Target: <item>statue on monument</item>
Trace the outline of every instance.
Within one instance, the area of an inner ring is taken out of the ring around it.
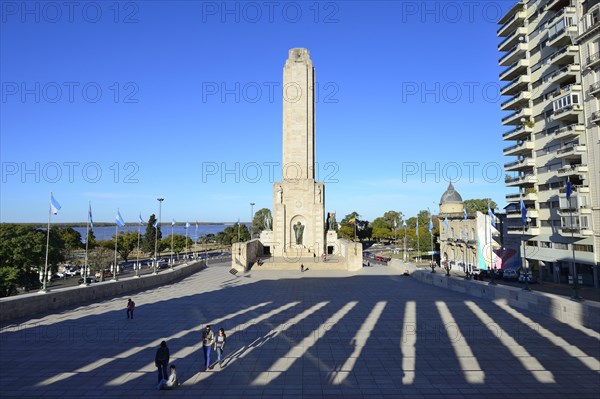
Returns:
[[[264,214],[264,229],[267,231],[271,231],[272,229],[272,217],[270,212],[268,212]]]
[[[303,240],[303,237],[304,225],[301,224],[301,222],[297,222],[293,227],[294,228],[296,243],[297,245],[301,245]]]
[[[328,224],[328,230],[335,231],[337,226],[337,224],[335,216],[335,212],[329,212],[328,215],[327,226]]]
[[[278,201],[279,203],[283,203],[283,197],[282,199],[283,194],[283,190],[281,186],[281,184],[278,188],[277,193],[278,197]]]
[[[316,198],[317,203],[321,203],[322,201],[322,191],[320,186],[317,186],[317,200]]]

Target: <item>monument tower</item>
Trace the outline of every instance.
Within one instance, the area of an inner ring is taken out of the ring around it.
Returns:
[[[290,51],[283,70],[283,118],[282,181],[273,183],[272,196],[273,205],[271,214],[265,218],[264,229],[260,234],[260,238],[232,245],[232,273],[245,272],[256,266],[258,270],[272,269],[291,270],[304,266],[323,270],[340,269],[354,271],[362,269],[362,244],[338,238],[335,213],[331,212],[325,221],[325,188],[323,183],[315,181],[315,72],[307,48],[294,48]]]
[[[282,182],[275,182],[273,186],[273,208],[272,251],[274,256],[307,256],[314,253],[318,256],[325,252],[325,197],[324,184],[315,181],[315,117],[314,68],[307,49],[301,48],[290,49],[283,71],[283,137]]]

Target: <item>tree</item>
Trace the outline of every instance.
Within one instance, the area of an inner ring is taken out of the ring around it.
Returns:
[[[40,276],[43,276],[45,262],[47,231],[27,226],[8,224],[0,224],[0,270],[0,295],[8,295],[16,293],[17,288],[32,289],[39,287]],[[48,248],[48,269],[50,275],[57,273],[59,263],[64,261],[64,251],[65,247],[59,231],[55,226],[50,229],[50,244]]]
[[[265,221],[267,217],[271,220],[271,225],[272,227],[272,218],[271,211],[267,208],[262,208],[255,213],[253,218],[252,225],[252,234],[258,234],[262,231],[267,229],[265,225]],[[272,228],[271,226],[269,230]]]
[[[156,232],[157,228],[153,227],[157,219],[153,213],[149,218],[146,228],[145,232],[141,240],[141,250],[146,253],[153,254],[155,249],[155,241],[157,238],[159,242],[162,238],[162,233],[161,228],[162,227],[158,226],[158,237]]]
[[[130,231],[126,232],[119,232],[117,243],[117,252],[126,263],[130,254],[133,250],[137,248],[138,236],[138,232],[134,231]],[[115,236],[113,235],[112,239],[107,241],[103,242],[103,246],[107,249],[112,249],[114,252],[115,242]]]
[[[468,213],[474,213],[478,211],[484,214],[487,214],[488,208],[488,202],[490,202],[490,207],[493,212],[497,208],[497,204],[489,198],[485,198],[483,199],[471,199],[463,201],[463,204]]]
[[[100,272],[100,281],[104,281],[104,275],[103,271],[111,266],[114,260],[114,253],[107,248],[103,245],[99,245],[93,250],[89,252],[88,261],[89,268],[92,273]]]
[[[181,253],[186,247],[186,242],[189,249],[193,243],[192,239],[187,236],[187,242],[185,236],[176,234],[172,236],[170,235],[166,237],[161,241],[165,248],[169,248],[173,252],[177,254]],[[170,246],[173,245],[173,247]]]
[[[242,242],[250,240],[250,234],[248,228],[245,224],[238,225],[238,223],[236,223],[232,226],[226,227],[223,231],[218,233],[215,238],[217,242],[221,245],[230,245],[236,242]],[[238,238],[238,227],[239,225],[239,241]]]
[[[88,242],[88,250],[90,250],[96,248],[98,244],[96,240],[95,234],[94,233],[90,228],[89,233],[86,239]]]
[[[372,236],[372,230],[369,226],[368,221],[362,221],[357,218],[361,215],[354,211],[343,218],[341,222],[341,226],[339,230],[339,234],[344,238],[349,239],[354,239],[355,235],[359,240],[365,239]]]
[[[84,248],[83,246],[81,234],[77,231],[70,227],[59,228],[59,233],[62,240],[65,248],[68,254],[70,255],[76,250]]]

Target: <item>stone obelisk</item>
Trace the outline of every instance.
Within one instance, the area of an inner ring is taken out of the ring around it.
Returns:
[[[294,257],[319,256],[325,251],[325,195],[324,184],[315,181],[315,73],[307,48],[294,48],[289,51],[289,56],[285,63],[283,75],[283,147],[282,182],[275,182],[273,186],[273,225],[271,251],[276,256]]]

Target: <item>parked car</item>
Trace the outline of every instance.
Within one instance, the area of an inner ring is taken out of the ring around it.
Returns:
[[[104,278],[108,278],[113,277],[113,273],[109,270],[104,270],[103,273]],[[101,272],[96,272],[95,274],[95,278],[98,279],[100,279],[102,276]]]
[[[525,283],[525,279],[526,277],[529,284],[537,282],[533,279],[533,277],[530,273],[524,272],[525,273],[521,273],[518,278],[519,283]]]
[[[87,277],[86,279],[86,283],[88,284],[95,283],[97,281],[96,279],[91,277]],[[78,280],[78,284],[83,284],[84,280],[85,279],[81,278]]]
[[[516,269],[505,269],[503,275],[503,280],[508,281],[517,281],[519,276]]]

